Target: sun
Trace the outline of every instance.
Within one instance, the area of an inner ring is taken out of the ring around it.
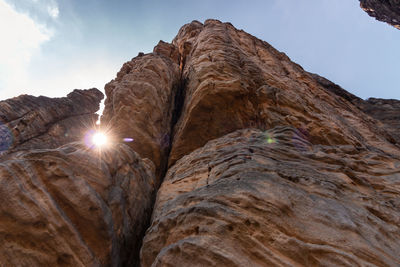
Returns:
[[[91,140],[94,146],[95,145],[97,147],[102,147],[106,145],[108,140],[107,136],[104,133],[100,132],[95,132],[92,137],[92,140]]]

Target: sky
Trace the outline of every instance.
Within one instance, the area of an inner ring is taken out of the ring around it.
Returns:
[[[399,77],[400,63],[400,31],[386,24],[375,20],[367,15],[359,6],[359,0],[212,0],[195,1],[191,0],[112,0],[0,0],[0,100],[24,94],[41,95],[56,97],[65,96],[74,89],[98,88],[103,91],[105,84],[114,78],[124,62],[128,61],[140,52],[150,53],[159,40],[171,42],[181,26],[193,20],[218,19],[224,22],[231,22],[234,26],[270,43],[277,49],[285,53],[295,62],[301,65],[306,70],[323,76],[338,84],[350,92],[362,98],[374,97],[400,99]]]

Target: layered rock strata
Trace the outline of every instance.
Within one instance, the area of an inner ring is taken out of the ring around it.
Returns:
[[[399,208],[400,150],[394,137],[382,126],[397,122],[394,116],[380,122],[367,114],[369,102],[361,100],[322,78],[306,72],[282,53],[278,52],[266,43],[228,24],[209,19],[204,24],[194,22],[183,27],[172,43],[179,47],[183,62],[182,76],[186,84],[182,114],[175,126],[171,152],[169,160],[170,168],[158,193],[151,224],[145,237],[141,251],[142,266],[378,266],[396,266],[400,264],[399,252],[400,212]]]
[[[383,128],[391,135],[389,136],[385,133],[381,133],[386,136],[387,140],[395,144],[400,144],[400,100],[391,99],[387,99],[371,98],[364,100],[348,92],[336,84],[316,74],[311,74],[322,87],[331,92],[341,97],[350,102],[366,114],[367,114],[377,120],[376,122],[379,128]]]
[[[119,145],[102,152],[88,149],[84,144],[72,143],[57,149],[35,150],[14,153],[12,157],[0,163],[0,266],[132,266],[139,257],[133,251],[138,251],[145,225],[143,219],[151,214],[152,196],[155,186],[154,166],[144,161],[126,145]]]
[[[94,113],[99,109],[100,102],[104,95],[98,90],[94,88],[87,90],[75,90],[66,97],[58,98],[50,98],[42,96],[38,97],[27,95],[22,95],[8,100],[0,101],[0,153],[4,154],[12,151],[33,149],[40,148],[55,148],[70,142],[81,140],[88,129],[94,126],[98,115]]]
[[[102,119],[102,123],[106,130],[120,140],[126,138],[133,139],[129,144],[141,157],[148,158],[153,161],[156,167],[157,176],[159,177],[165,168],[170,145],[171,131],[171,126],[173,118],[175,102],[175,96],[181,85],[179,68],[180,58],[177,48],[173,45],[161,41],[154,49],[153,53],[147,54],[142,54],[123,65],[116,78],[105,86],[106,96],[105,107]]]
[[[230,23],[208,19],[204,24],[196,21],[183,26],[171,45],[161,41],[149,55],[141,53],[122,67],[116,78],[106,85],[105,109],[101,129],[111,136],[111,144],[103,149],[89,148],[82,143],[71,143],[55,149],[48,149],[76,140],[82,131],[74,119],[93,115],[94,104],[101,98],[97,91],[75,91],[66,98],[51,101],[46,98],[22,97],[0,103],[0,114],[7,127],[1,128],[3,154],[0,160],[0,227],[0,265],[10,266],[136,266],[376,266],[400,266],[400,190],[399,101],[374,99],[362,100],[322,77],[307,72],[269,44],[233,27]],[[65,132],[56,130],[67,125],[74,139],[66,139]],[[15,138],[11,146],[7,143],[10,131]],[[155,193],[162,181],[153,210]],[[72,124],[59,124],[65,120]]]
[[[392,25],[398,29],[400,29],[400,0],[360,0],[360,4],[361,8],[371,16],[376,18],[377,20],[385,22]]]
[[[237,129],[252,128],[267,129],[283,125],[290,125],[305,130],[314,144],[329,145],[343,144],[359,146],[371,145],[387,146],[388,134],[375,126],[375,122],[349,102],[330,93],[311,75],[289,59],[285,54],[278,51],[265,42],[243,31],[235,29],[231,24],[208,19],[204,24],[193,22],[182,27],[173,43],[178,47],[184,61],[182,76],[186,81],[184,103],[181,116],[175,127],[171,153],[169,160],[170,165],[183,156],[202,146],[209,140],[220,137]]]
[[[398,266],[400,262],[400,157],[349,145],[324,146],[311,144],[302,131],[290,126],[280,126],[264,132],[257,129],[240,130],[212,141],[179,160],[169,171],[159,191],[153,214],[152,224],[146,235],[142,249],[142,266],[338,266]]]

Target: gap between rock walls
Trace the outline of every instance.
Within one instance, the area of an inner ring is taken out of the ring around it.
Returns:
[[[142,245],[143,239],[147,231],[151,225],[151,220],[158,191],[168,171],[168,167],[169,157],[172,147],[175,127],[181,116],[184,105],[186,87],[187,83],[187,79],[184,77],[183,72],[185,65],[185,59],[180,53],[180,78],[178,82],[173,86],[173,93],[171,96],[170,102],[173,106],[172,111],[172,115],[170,127],[170,136],[167,136],[167,142],[166,155],[165,159],[161,164],[161,171],[159,183],[156,186],[155,192],[152,197],[152,201],[151,208],[149,211],[149,215],[145,223],[144,231],[140,235],[140,243],[138,247],[138,250],[133,252],[128,262],[133,263],[135,267],[140,267],[140,252]],[[121,266],[127,266],[129,265],[123,264]]]

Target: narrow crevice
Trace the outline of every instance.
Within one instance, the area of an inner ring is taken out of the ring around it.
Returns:
[[[140,267],[140,252],[146,232],[150,228],[151,224],[151,217],[154,208],[157,195],[159,188],[165,177],[168,170],[168,163],[170,154],[172,147],[175,127],[178,122],[182,112],[184,104],[186,87],[187,83],[187,79],[183,77],[183,72],[185,61],[181,55],[180,70],[180,76],[179,80],[176,84],[173,89],[173,94],[171,98],[171,103],[173,103],[172,113],[171,115],[170,132],[166,146],[163,154],[165,155],[160,167],[160,174],[158,184],[156,184],[155,190],[152,196],[150,209],[146,213],[148,214],[143,230],[138,236],[140,237],[140,241],[138,245],[138,249],[135,250],[128,261],[129,264],[122,264],[122,266],[129,266]]]

